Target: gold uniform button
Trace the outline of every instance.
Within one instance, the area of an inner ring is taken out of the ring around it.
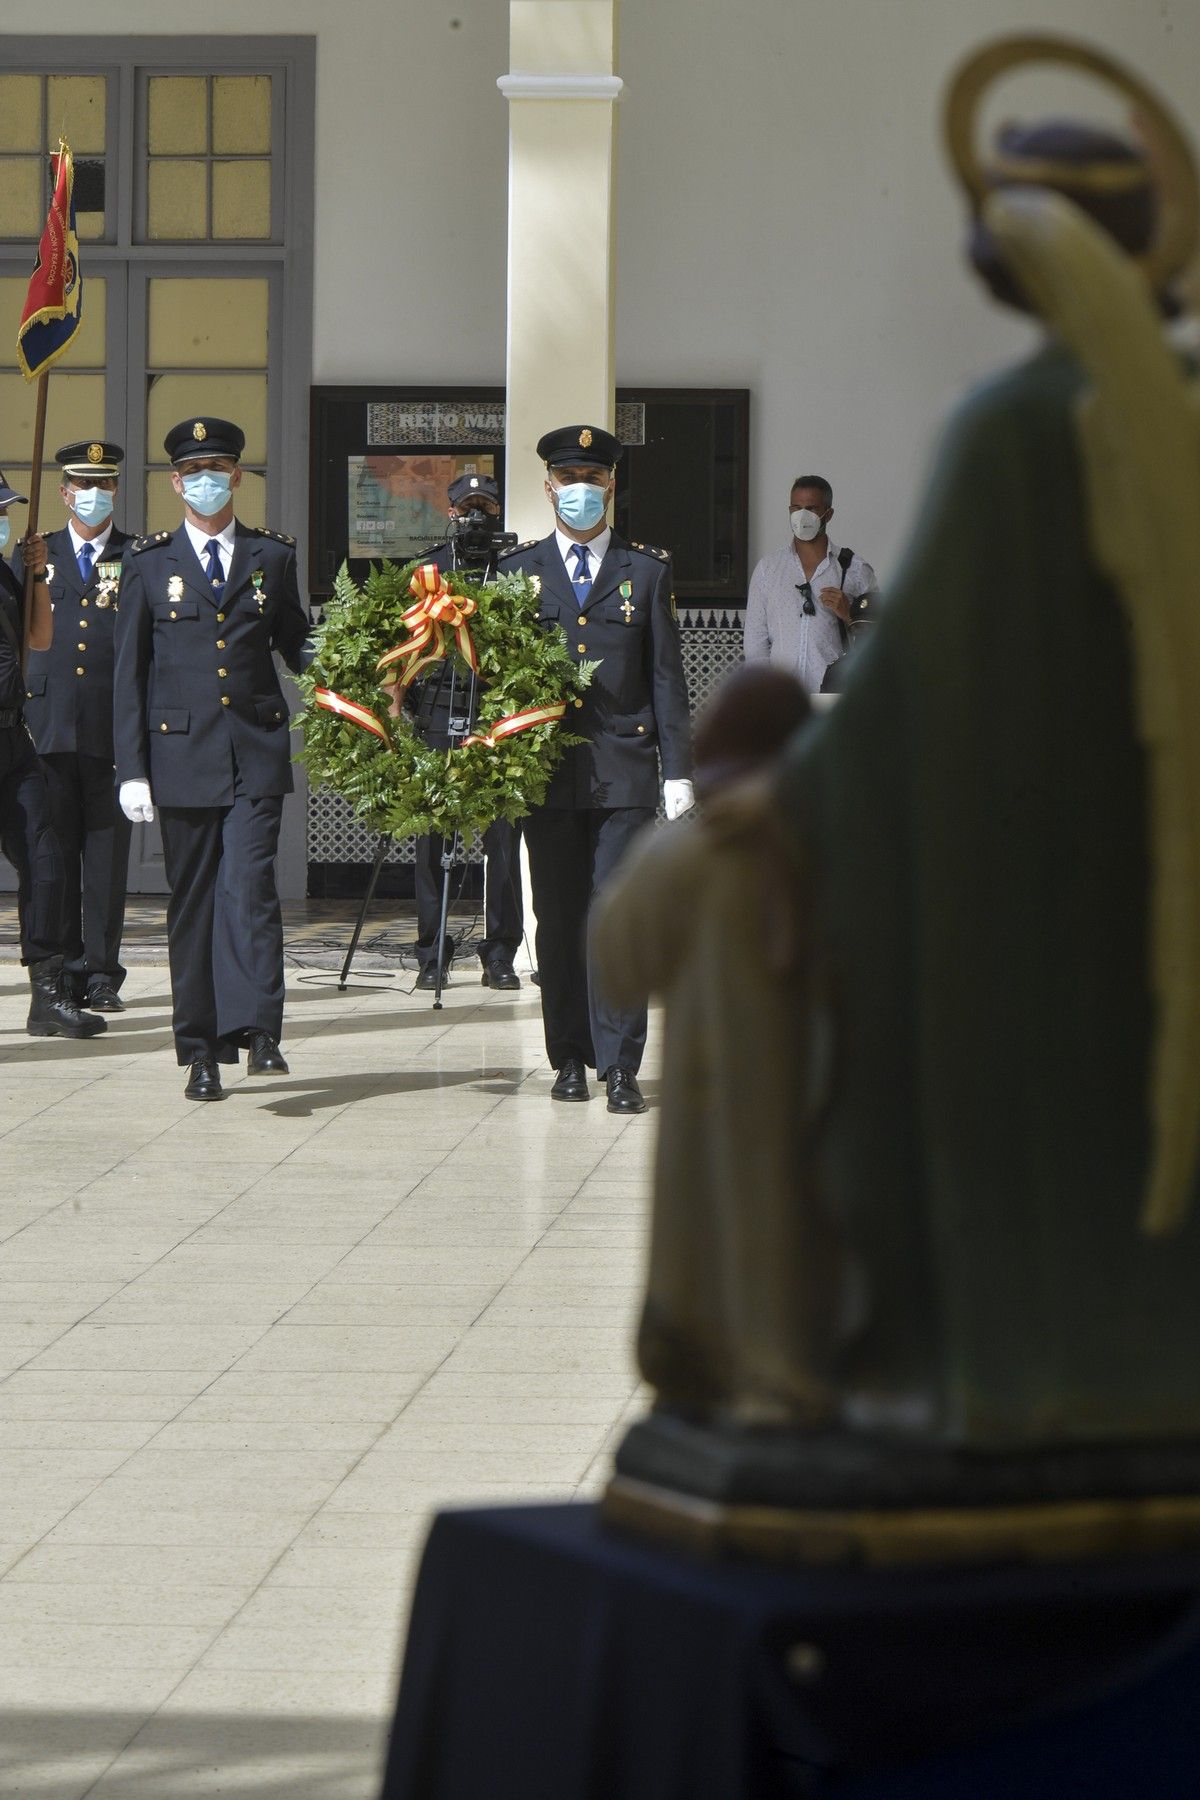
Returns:
[[[223,611],[219,611],[216,616],[218,622],[223,622],[226,616]]]
[[[172,620],[176,619],[178,615],[176,611],[172,610],[169,615]]]
[[[587,620],[586,615],[579,615],[577,623],[581,626],[586,626]]]
[[[79,627],[83,629],[88,629],[89,621],[85,619],[81,619],[79,622]]]
[[[223,650],[226,646],[225,640],[219,639],[216,642],[216,648]]]
[[[580,643],[577,647],[579,654],[586,654],[586,644]]]
[[[77,645],[77,649],[81,652],[86,652],[86,642],[81,642]]]
[[[228,671],[223,667],[219,667],[217,671],[219,678],[227,678]]]
[[[223,706],[228,706],[230,703],[230,698],[224,694],[221,698],[221,702]]]
[[[81,666],[76,668],[76,675],[82,677],[85,673],[85,669]]]
[[[576,698],[574,704],[577,709],[581,709],[583,707],[583,703],[582,699]]]
[[[82,607],[87,607],[89,603],[87,596],[82,597],[80,603]]]
[[[160,724],[160,732],[167,733],[169,730],[168,724],[164,722]]]
[[[638,734],[644,734],[646,729],[644,725],[638,725],[637,730]]]

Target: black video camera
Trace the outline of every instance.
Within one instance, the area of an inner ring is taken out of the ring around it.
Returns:
[[[450,519],[449,540],[453,547],[456,568],[482,567],[491,571],[499,558],[516,549],[517,534],[498,529],[494,517],[477,508]]]

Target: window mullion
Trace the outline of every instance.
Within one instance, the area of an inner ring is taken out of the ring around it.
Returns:
[[[119,162],[117,175],[118,185],[118,224],[117,243],[127,256],[137,237],[137,210],[140,203],[141,185],[136,175],[144,161],[144,108],[139,102],[140,71],[134,64],[126,62],[121,65],[117,75],[120,91]]]

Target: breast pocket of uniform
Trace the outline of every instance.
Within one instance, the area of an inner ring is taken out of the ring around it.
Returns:
[[[286,706],[279,697],[257,698],[252,703],[256,722],[259,726],[269,729],[278,728],[286,725],[288,717]]]
[[[148,716],[148,722],[151,733],[158,735],[187,734],[190,727],[190,709],[170,708],[150,708]]]
[[[643,609],[629,598],[606,602],[604,609],[604,618],[607,625],[633,630],[642,623]]]
[[[234,602],[234,607],[238,616],[242,619],[251,618],[273,621],[277,611],[275,598],[260,589],[248,588],[239,593]]]
[[[198,600],[181,598],[177,600],[156,601],[153,606],[154,621],[156,626],[168,626],[177,622],[197,621],[199,614]]]

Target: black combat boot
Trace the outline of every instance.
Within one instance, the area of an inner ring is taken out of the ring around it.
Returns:
[[[77,1039],[87,1039],[107,1030],[107,1021],[102,1017],[82,1012],[71,994],[63,973],[63,959],[60,954],[28,965],[33,1000],[26,1025],[28,1034],[36,1036],[61,1036]]]

